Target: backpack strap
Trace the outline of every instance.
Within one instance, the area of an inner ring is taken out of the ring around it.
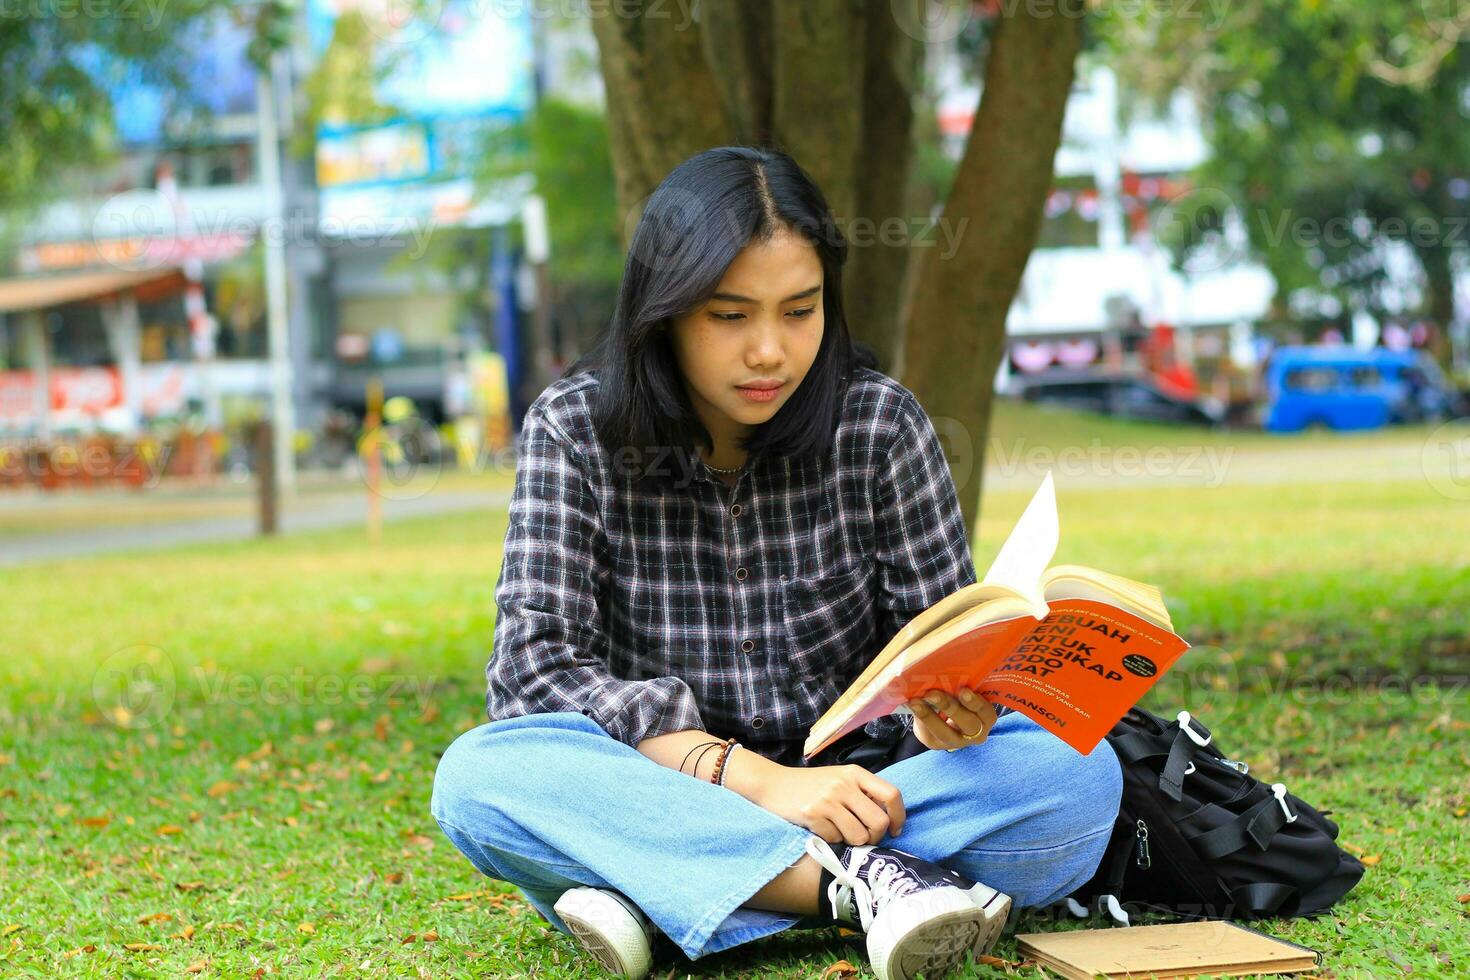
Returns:
[[[1182,800],[1183,780],[1198,750],[1210,744],[1213,735],[1184,709],[1177,716],[1177,728],[1171,740],[1167,728],[1163,733],[1132,732],[1109,740],[1110,745],[1124,763],[1136,763],[1145,759],[1162,755],[1167,757],[1159,778],[1159,790],[1176,803]]]
[[[1264,852],[1276,833],[1285,825],[1296,820],[1297,816],[1291,812],[1285,800],[1286,790],[1284,784],[1276,783],[1272,785],[1272,795],[1240,814],[1230,822],[1188,839],[1203,859],[1214,860],[1234,852],[1251,842]]]

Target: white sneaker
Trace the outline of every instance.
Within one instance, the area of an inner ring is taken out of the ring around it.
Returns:
[[[967,951],[977,958],[989,952],[1001,934],[1011,902],[1006,895],[911,854],[888,847],[839,845],[837,852],[823,839],[812,835],[805,850],[834,876],[824,897],[833,918],[858,923],[864,931],[870,964],[879,980],[911,980],[921,972],[927,980],[945,976],[963,961]]]
[[[631,901],[617,891],[592,887],[570,888],[560,896],[553,907],[586,951],[611,973],[635,980],[645,977],[652,968],[653,926],[641,910]]]

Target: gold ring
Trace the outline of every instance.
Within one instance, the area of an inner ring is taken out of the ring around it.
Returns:
[[[965,742],[970,743],[982,738],[986,733],[986,729],[982,726],[981,730],[974,735],[962,737]],[[946,748],[945,752],[951,752],[956,751],[963,746],[952,748]]]

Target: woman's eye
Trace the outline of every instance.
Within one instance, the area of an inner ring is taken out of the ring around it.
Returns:
[[[711,316],[718,320],[725,321],[732,321],[743,318],[744,314],[736,312],[738,313],[712,313]]]
[[[810,307],[799,310],[792,311],[790,315],[799,319],[804,319],[812,315],[815,311],[815,307]]]

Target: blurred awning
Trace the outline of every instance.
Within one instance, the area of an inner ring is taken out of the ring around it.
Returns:
[[[100,298],[181,276],[177,269],[171,267],[145,270],[97,270],[45,276],[25,277],[0,280],[0,313],[42,309],[70,302]]]

